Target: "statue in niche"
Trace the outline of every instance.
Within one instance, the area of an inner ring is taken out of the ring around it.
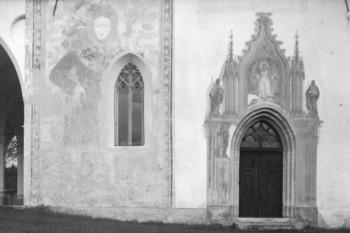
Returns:
[[[317,106],[317,101],[319,97],[320,93],[318,88],[314,80],[312,80],[311,84],[307,90],[305,94],[306,96],[306,106],[309,111],[309,115],[312,116],[316,116],[318,115]]]
[[[116,38],[117,20],[115,12],[108,6],[103,6],[97,5],[92,8],[92,16],[86,26],[89,42],[85,47],[76,49],[67,53],[54,67],[51,72],[49,77],[52,82],[64,90],[67,95],[67,105],[69,108],[66,113],[65,120],[65,137],[64,142],[73,145],[94,145],[98,144],[98,132],[97,127],[98,123],[97,116],[97,107],[101,96],[100,89],[100,82],[104,71],[107,67],[109,62],[118,51],[118,47],[113,44]]]
[[[279,89],[280,81],[278,77],[278,71],[275,64],[273,62],[269,62],[265,60],[261,61],[256,60],[252,65],[250,69],[250,81],[249,88],[248,103],[252,104],[256,103],[262,100],[278,100],[279,96]]]
[[[216,156],[219,157],[225,158],[229,156],[227,156],[227,151],[229,140],[229,133],[228,129],[224,126],[223,126],[218,130],[217,135],[217,143]]]
[[[264,61],[260,63],[260,72],[256,77],[258,81],[258,94],[261,98],[265,99],[269,97],[273,97],[272,82],[274,77],[270,73],[268,69],[269,67],[269,65],[267,61]]]
[[[220,83],[220,79],[216,79],[216,81],[214,85],[212,87],[209,95],[210,97],[211,102],[210,117],[220,117],[220,111],[219,113],[221,103],[223,102],[224,90],[221,86]]]

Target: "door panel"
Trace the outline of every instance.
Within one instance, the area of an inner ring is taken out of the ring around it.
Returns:
[[[240,170],[240,183],[244,184],[240,189],[240,208],[239,212],[241,217],[245,217],[255,215],[258,211],[258,205],[257,207],[258,199],[258,192],[257,188],[258,180],[258,162],[255,155],[247,153],[244,157],[243,155],[240,162],[241,163]]]
[[[251,152],[241,151],[240,164],[240,182],[239,213],[240,217],[282,217],[282,164],[283,166],[282,157],[282,152],[265,152],[259,151]]]

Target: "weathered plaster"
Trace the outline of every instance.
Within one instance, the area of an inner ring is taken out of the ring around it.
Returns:
[[[251,0],[242,2],[224,1],[219,4],[212,1],[186,0],[175,0],[174,40],[172,44],[172,9],[170,0],[156,1],[154,19],[146,23],[140,21],[134,25],[121,15],[131,12],[129,7],[119,1],[111,1],[118,17],[118,32],[119,40],[114,48],[124,49],[125,54],[132,53],[141,59],[149,70],[151,91],[149,95],[149,129],[152,146],[138,149],[116,148],[112,145],[71,147],[64,144],[65,115],[68,111],[71,97],[48,78],[53,68],[62,57],[82,45],[92,45],[80,38],[88,38],[84,31],[85,15],[88,5],[75,9],[75,1],[60,1],[54,16],[52,11],[55,1],[37,1],[27,0],[26,58],[24,92],[28,99],[25,111],[24,172],[24,198],[27,205],[48,204],[68,210],[63,206],[76,206],[68,212],[91,214],[101,211],[105,217],[121,216],[119,206],[139,207],[143,210],[134,217],[140,219],[168,221],[158,213],[166,215],[173,210],[160,211],[156,209],[150,218],[145,217],[143,206],[169,207],[173,198],[175,208],[188,208],[172,219],[176,222],[182,216],[199,211],[200,220],[210,198],[207,194],[207,133],[203,123],[208,110],[210,81],[217,78],[227,54],[226,45],[229,33],[233,29],[234,54],[238,55],[252,35],[257,11],[273,12],[274,30],[279,40],[284,42],[281,48],[286,50],[286,56],[292,56],[294,51],[294,35],[298,29],[300,45],[305,66],[306,78],[304,84],[304,92],[314,78],[322,92],[318,104],[320,118],[325,122],[311,140],[318,141],[317,170],[298,174],[299,178],[309,180],[298,184],[297,188],[313,195],[296,195],[296,214],[315,216],[317,206],[319,225],[328,227],[347,226],[350,204],[348,182],[349,145],[348,139],[350,112],[347,106],[347,94],[350,87],[348,64],[350,58],[349,23],[343,2],[328,0],[289,1]],[[316,154],[297,160],[298,165],[315,164]],[[172,65],[174,66],[174,102],[172,106]],[[130,208],[126,219],[133,219],[134,209]],[[172,48],[176,49],[174,64],[172,64]],[[107,143],[111,141],[110,126],[107,133]],[[20,52],[12,48],[15,57],[21,57]],[[174,150],[173,172],[171,166],[172,150]],[[236,129],[233,125],[230,129],[231,136]],[[66,28],[74,28],[74,22],[77,27],[69,32]],[[153,31],[146,35],[140,31]],[[223,214],[233,213],[232,208]],[[170,184],[174,179],[174,189]],[[173,131],[171,121],[175,122]],[[18,59],[20,64],[25,59]],[[305,99],[302,105],[305,110]],[[315,171],[317,176],[311,177]]]
[[[168,207],[171,202],[170,149],[169,139],[170,135],[171,81],[169,74],[171,70],[171,54],[169,48],[171,37],[171,14],[171,1],[145,1],[142,6],[133,1],[124,2],[111,1],[108,6],[98,6],[92,1],[87,1],[79,5],[77,1],[60,1],[54,16],[52,11],[55,1],[29,1],[27,5],[28,9],[28,18],[37,23],[28,31],[33,33],[34,47],[29,48],[28,53],[31,58],[28,68],[29,99],[33,106],[31,111],[26,113],[26,122],[32,127],[26,131],[31,136],[29,153],[30,163],[26,168],[30,176],[25,182],[25,204],[30,205],[42,204],[56,206],[65,206],[88,207],[100,206],[115,208],[119,206],[130,207]],[[140,70],[144,78],[145,86],[145,145],[138,147],[115,147],[113,141],[114,114],[113,107],[114,85],[122,66],[132,61]],[[106,41],[98,41],[94,36],[93,22],[101,14],[107,14],[113,27]],[[73,91],[78,83],[85,89],[85,96],[90,105],[75,105]],[[92,86],[88,86],[90,81],[94,82]]]

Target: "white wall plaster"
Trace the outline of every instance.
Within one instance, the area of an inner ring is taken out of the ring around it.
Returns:
[[[207,155],[205,131],[203,125],[205,114],[209,107],[207,98],[208,88],[212,83],[212,78],[217,78],[228,51],[229,33],[233,29],[234,55],[241,55],[245,46],[245,42],[250,40],[255,28],[254,22],[257,18],[254,12],[265,11],[272,12],[273,28],[278,40],[284,42],[280,47],[286,49],[286,56],[292,56],[294,52],[295,35],[297,30],[299,35],[299,49],[304,61],[306,77],[304,87],[304,93],[313,79],[320,89],[321,95],[318,104],[320,119],[324,121],[319,131],[318,157],[317,168],[317,202],[321,214],[333,208],[345,210],[350,208],[350,189],[348,185],[348,181],[350,158],[350,145],[348,139],[348,133],[350,129],[350,109],[348,102],[350,83],[349,75],[350,47],[350,25],[347,19],[345,1],[284,1],[274,5],[269,1],[246,1],[242,7],[241,1],[233,2],[225,1],[221,4],[216,2],[194,0],[190,1],[178,0],[175,4],[174,26],[175,50],[175,143],[175,186],[177,207],[194,207],[203,206],[206,201]],[[333,220],[329,220],[329,226],[336,226]],[[329,215],[324,215],[326,223]]]

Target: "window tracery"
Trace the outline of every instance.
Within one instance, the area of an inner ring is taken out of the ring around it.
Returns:
[[[241,148],[269,148],[282,149],[282,145],[278,135],[276,131],[268,123],[263,121],[259,121],[251,126],[245,133],[242,139],[241,146]]]
[[[139,146],[144,144],[144,84],[142,75],[137,66],[131,63],[129,63],[123,67],[117,79],[115,86],[115,146]]]

